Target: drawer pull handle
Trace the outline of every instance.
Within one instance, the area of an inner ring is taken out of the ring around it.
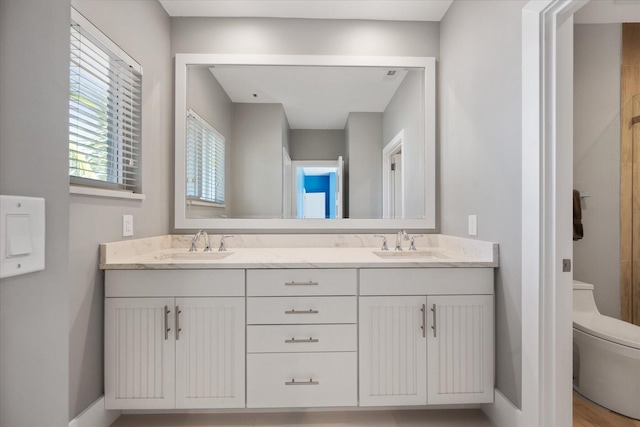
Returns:
[[[433,332],[433,336],[435,339],[437,330],[436,327],[436,321],[437,317],[436,312],[436,304],[433,304],[431,309],[433,316],[433,327],[432,325]]]
[[[293,338],[285,340],[285,343],[315,343],[319,342],[319,340],[311,337],[307,339],[299,339]]]
[[[319,383],[318,381],[314,381],[311,379],[308,380],[310,381],[297,381],[294,379],[290,380],[292,381],[287,381],[286,380],[285,385],[319,385]]]
[[[182,330],[180,327],[180,315],[182,312],[179,307],[180,306],[176,306],[175,322],[176,336],[176,340],[179,340],[180,334],[180,333]]]
[[[426,336],[426,305],[424,304],[422,304],[420,311],[421,311],[422,323],[421,327],[422,331],[422,335],[424,339]]]
[[[298,282],[292,281],[290,282],[285,282],[285,286],[315,286],[319,285],[319,282],[310,281],[308,282]]]
[[[320,311],[311,309],[307,310],[297,310],[293,309],[291,310],[285,311],[285,314],[319,314],[319,312]]]
[[[171,330],[168,325],[169,325],[168,321],[168,317],[171,312],[168,306],[166,304],[164,307],[164,326],[165,324],[164,333],[164,340],[168,340],[169,333]]]

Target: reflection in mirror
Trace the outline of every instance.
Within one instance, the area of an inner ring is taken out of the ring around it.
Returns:
[[[175,54],[175,229],[276,230],[351,230],[436,229],[435,88],[435,59],[419,57],[375,57],[343,56]],[[191,116],[202,119],[198,129],[191,129]]]
[[[203,64],[187,66],[187,127],[185,184],[186,188],[185,215],[187,219],[220,218],[283,218],[288,219],[317,218],[425,218],[424,69],[405,67],[348,67],[268,66]],[[197,116],[202,122],[195,131],[191,116]]]

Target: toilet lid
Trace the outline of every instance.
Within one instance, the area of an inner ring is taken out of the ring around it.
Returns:
[[[596,313],[584,313],[574,312],[573,317],[573,324],[575,328],[584,332],[605,340],[640,350],[640,327],[623,321]]]

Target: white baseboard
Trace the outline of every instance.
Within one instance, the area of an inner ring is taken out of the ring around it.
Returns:
[[[522,411],[519,409],[497,389],[495,389],[494,399],[494,403],[490,404],[485,404],[481,406],[481,409],[496,427],[518,427],[522,426]]]
[[[104,396],[99,398],[83,411],[79,415],[69,422],[68,427],[108,427],[120,417],[122,411],[107,410],[105,409]]]

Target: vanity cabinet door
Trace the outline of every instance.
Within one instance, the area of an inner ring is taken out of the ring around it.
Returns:
[[[493,295],[476,295],[458,296],[431,296],[427,298],[428,404],[488,403],[493,402],[494,384],[494,366]]]
[[[106,298],[105,303],[105,409],[162,409],[174,407],[174,333],[172,324],[174,298]]]
[[[245,406],[245,309],[244,298],[179,298],[175,300],[177,317],[175,341],[176,363],[176,408],[239,408]]]
[[[390,297],[360,297],[359,324],[360,334],[359,338],[360,406],[386,406],[425,405],[427,401],[425,317],[426,296],[392,296]]]

